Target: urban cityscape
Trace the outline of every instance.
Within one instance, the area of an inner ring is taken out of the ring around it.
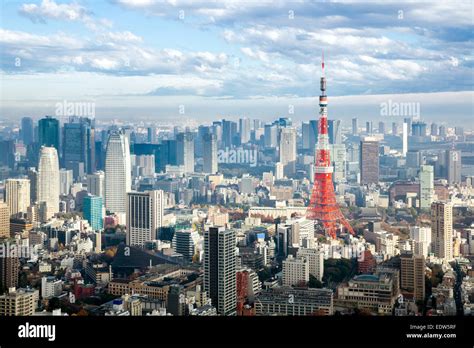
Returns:
[[[345,80],[336,42],[315,37],[317,50],[307,62],[305,106],[285,99],[279,111],[239,111],[240,101],[258,102],[260,98],[246,97],[224,105],[222,113],[214,110],[233,93],[255,93],[248,68],[237,58],[242,81],[234,81],[215,99],[206,99],[211,89],[204,85],[204,104],[198,107],[161,86],[149,98],[178,99],[173,108],[153,103],[150,110],[131,105],[119,107],[130,116],[108,109],[105,99],[90,97],[103,86],[90,74],[89,90],[84,93],[82,79],[77,74],[78,98],[70,98],[50,75],[69,81],[64,66],[84,74],[89,56],[79,63],[62,57],[52,33],[23,33],[7,19],[2,30],[2,102],[0,124],[0,316],[62,317],[283,316],[339,316],[466,317],[474,315],[474,128],[472,52],[463,51],[473,39],[463,37],[464,30],[472,30],[472,20],[466,24],[460,13],[459,49],[456,64],[449,60],[456,85],[439,80],[439,89],[418,89],[420,79],[431,85],[445,76],[431,68],[400,79],[408,86],[385,93],[389,72],[378,80],[367,71],[367,91],[359,90],[352,77]],[[111,1],[92,11],[85,3],[45,1],[4,5],[5,15],[12,11],[30,27],[49,26],[56,21],[73,22],[97,33],[107,24],[99,16],[105,5],[138,16],[142,10],[148,20],[166,21],[171,12],[170,29],[187,24],[200,33],[199,15],[211,13],[213,20],[206,28],[220,27],[228,41],[249,42],[234,31],[232,21],[219,10],[238,16],[240,10],[225,2],[197,10],[189,3]],[[113,63],[100,74],[124,93],[115,95],[118,105],[134,98],[135,81],[117,82],[141,71],[119,73]],[[422,9],[413,3],[384,5],[373,3],[370,9],[393,15],[395,21],[405,21]],[[201,52],[193,58],[202,69],[200,77],[228,74],[213,55]],[[281,64],[278,54],[268,47],[268,51],[241,51],[269,68]],[[276,6],[290,21],[312,19],[301,6],[290,2]],[[282,92],[280,81],[275,79],[275,92],[264,98],[269,82],[256,71],[255,79],[262,79],[262,104]],[[355,34],[343,25],[323,30],[322,36],[334,29],[348,43]],[[383,39],[406,44],[413,42],[389,35],[374,43],[367,36],[368,46],[383,49]],[[439,15],[459,10],[424,2],[428,12]],[[119,53],[130,54],[132,67],[139,47],[124,45]],[[331,23],[331,12],[318,2],[311,4]],[[143,43],[131,31],[122,33],[121,40]],[[32,52],[45,54],[44,61],[29,66]],[[402,58],[387,59],[377,69],[387,70],[386,64],[402,65]],[[52,55],[63,62],[56,72],[49,71]],[[460,2],[462,11],[472,12],[472,2]],[[36,110],[34,104],[45,94],[51,95]],[[382,62],[377,52],[378,59],[366,57],[372,67]],[[36,43],[30,47],[17,46],[23,39]],[[345,4],[367,14],[366,6]],[[437,26],[426,16],[426,31]],[[262,9],[251,1],[245,11]],[[182,55],[175,52],[166,59],[180,60]],[[268,40],[278,45],[278,32]],[[38,91],[38,100],[33,95],[23,96],[30,91]],[[268,24],[267,15],[261,14],[261,23]],[[399,28],[422,25],[415,21]],[[31,76],[40,76],[27,88]],[[186,73],[169,73],[172,79]],[[77,43],[79,52],[89,48]],[[55,51],[46,54],[41,45]],[[414,70],[400,68],[402,75]],[[104,47],[104,65],[109,56]],[[287,33],[296,28],[288,23]],[[406,47],[408,57],[414,47]],[[447,55],[455,51],[450,45]]]

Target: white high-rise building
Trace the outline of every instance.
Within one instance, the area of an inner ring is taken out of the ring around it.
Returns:
[[[11,216],[15,215],[19,213],[27,213],[27,210],[30,204],[30,179],[7,179],[5,185],[5,201],[9,208],[9,215]]]
[[[217,142],[217,137],[213,134],[205,134],[203,137],[203,172],[208,173],[215,174],[218,170]]]
[[[431,212],[432,248],[434,256],[450,261],[453,259],[453,223],[452,212],[453,208],[452,203],[434,202],[431,207]]]
[[[279,162],[283,164],[284,170],[284,174],[289,177],[295,174],[296,168],[296,157],[297,153],[296,148],[296,130],[293,128],[287,127],[289,128],[282,128],[280,134],[280,149]]]
[[[408,125],[405,121],[403,124],[402,141],[402,153],[405,157],[408,151]]]
[[[105,206],[107,210],[116,213],[125,213],[127,209],[127,192],[131,192],[131,168],[129,142],[127,136],[120,132],[115,131],[110,134],[107,145],[105,163]]]
[[[430,209],[432,203],[434,199],[434,173],[433,166],[427,165],[422,165],[420,169],[419,177],[420,185],[420,209]]]
[[[98,171],[96,172],[88,175],[87,178],[87,185],[88,191],[91,195],[100,197],[104,198],[105,194],[104,195],[105,189],[105,173],[102,171]]]
[[[60,179],[59,176],[59,163],[57,151],[54,147],[41,147],[38,170],[37,197],[37,202],[40,204],[45,204],[46,208],[45,217],[48,218],[59,212]]]
[[[416,255],[421,255],[428,258],[428,255],[431,250],[431,236],[432,232],[430,227],[426,227],[412,226],[410,229],[410,238],[413,239],[413,253]]]
[[[127,245],[144,246],[145,242],[152,240],[157,239],[157,229],[162,226],[163,222],[164,196],[164,192],[161,190],[152,190],[154,191],[138,192],[129,192],[127,196],[127,212],[126,216],[127,236]]]
[[[314,249],[303,248],[299,248],[297,254],[298,258],[299,257],[305,258],[309,264],[309,273],[319,280],[322,281],[324,270],[324,252]]]
[[[289,255],[286,260],[283,261],[283,265],[282,274],[283,274],[282,279],[283,286],[291,286],[296,285],[301,282],[309,282],[309,263],[307,259],[302,257],[293,258],[293,256]]]
[[[250,119],[246,118],[243,118],[239,119],[239,130],[241,142],[241,144],[244,144],[250,141],[250,136],[251,132],[250,125]]]
[[[68,195],[70,192],[71,187],[73,183],[73,170],[61,169],[60,170],[60,194],[63,195]]]

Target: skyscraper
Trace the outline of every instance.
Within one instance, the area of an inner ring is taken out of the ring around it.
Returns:
[[[17,213],[27,213],[27,209],[30,204],[30,180],[26,179],[7,179],[5,185],[5,201],[8,205],[9,209],[9,217],[19,214]]]
[[[6,256],[8,257],[0,257],[0,293],[4,292],[4,291],[14,287],[18,287],[19,277],[19,270],[20,264],[18,256],[10,256],[12,257]]]
[[[366,137],[361,141],[360,146],[360,164],[361,184],[378,184],[379,180],[379,143],[375,139],[370,137]]]
[[[373,122],[371,121],[367,121],[366,124],[366,132],[368,136],[369,134],[369,136],[373,134]]]
[[[453,233],[452,235],[453,223],[452,212],[453,208],[450,203],[438,202],[434,202],[431,206],[431,213],[432,249],[435,256],[448,261],[451,261],[453,257]]]
[[[211,299],[213,305],[217,308],[217,312],[222,315],[235,315],[237,302],[236,297],[237,288],[236,287],[236,256],[235,252],[236,244],[236,236],[234,230],[226,230],[222,227],[210,227],[204,234],[204,289],[208,294]]]
[[[105,206],[107,210],[117,213],[125,213],[127,209],[127,194],[131,189],[131,171],[130,152],[128,138],[121,132],[115,131],[110,134],[107,145],[105,165]]]
[[[332,144],[341,144],[342,142],[342,136],[341,121],[339,120],[328,120],[328,129],[329,143]]]
[[[38,141],[40,146],[53,147],[59,152],[60,146],[59,148],[60,138],[59,121],[51,116],[47,116],[39,121],[38,124]]]
[[[264,127],[264,142],[265,148],[276,148],[278,144],[278,126],[274,124],[266,124]]]
[[[82,118],[72,117],[69,122],[64,124],[63,133],[64,131],[63,144],[63,160],[64,166],[68,169],[75,169],[74,177],[77,177],[84,173],[77,173],[78,163],[82,163],[85,172],[90,174],[95,171],[95,131],[93,121],[87,118]]]
[[[214,134],[208,133],[210,134],[204,134],[203,139],[203,173],[210,173],[215,174],[218,170],[217,146],[217,139]]]
[[[402,155],[405,156],[406,156],[408,149],[408,123],[404,122],[403,124],[402,133]]]
[[[23,142],[26,146],[29,145],[34,142],[34,124],[32,118],[28,117],[23,117],[21,121],[21,138]]]
[[[385,123],[383,121],[379,121],[378,126],[378,133],[381,134],[385,134]]]
[[[224,120],[222,120],[222,146],[224,149],[228,147],[229,148],[233,148],[231,147],[235,144],[234,143],[233,139],[237,132],[237,123],[232,121]]]
[[[414,255],[410,252],[406,252],[401,255],[400,259],[401,263],[401,270],[400,275],[401,281],[400,285],[401,289],[409,292],[413,294],[414,299],[417,301],[423,301],[425,297],[425,261],[424,256],[420,255]]]
[[[92,229],[97,231],[103,229],[103,201],[102,197],[89,195],[83,198],[83,214],[84,218],[88,221]]]
[[[356,118],[352,118],[352,135],[357,135],[358,133],[358,119]]]
[[[3,202],[0,202],[0,238],[9,238],[10,236],[10,217],[9,208],[7,204]]]
[[[280,131],[280,148],[279,161],[284,167],[284,174],[289,177],[295,174],[296,170],[296,156],[297,152],[296,149],[296,129],[289,127],[287,128],[282,128]]]
[[[422,165],[420,169],[419,177],[420,185],[420,209],[430,209],[432,203],[434,198],[434,171],[433,166],[427,165]]]
[[[73,170],[69,170],[62,168],[59,173],[60,177],[60,194],[63,195],[68,195],[70,192],[71,187],[74,181],[73,180]]]
[[[176,137],[177,161],[177,165],[184,165],[186,173],[194,173],[194,137],[192,133],[188,132],[178,133]]]
[[[461,159],[461,151],[452,149],[446,151],[446,158],[445,162],[446,164],[446,177],[449,184],[461,183],[461,170],[462,166]]]
[[[244,144],[250,141],[250,135],[251,131],[250,126],[250,119],[246,118],[243,118],[239,119],[239,126],[240,140],[241,144]]]
[[[59,175],[59,162],[57,149],[53,147],[45,147],[43,146],[40,151],[40,156],[38,170],[37,197],[37,202],[46,204],[46,210],[45,214],[46,218],[50,218],[59,211],[60,180]]]
[[[105,173],[102,171],[98,171],[96,172],[88,175],[87,178],[87,185],[88,191],[91,195],[96,196],[98,196],[104,198],[105,194]]]
[[[127,195],[127,212],[126,216],[127,234],[127,245],[144,246],[145,242],[156,239],[158,228],[162,226],[163,220],[164,198],[164,194],[162,190],[152,190],[154,191],[138,192],[129,192]]]
[[[397,134],[398,136],[398,124],[395,122],[393,122],[392,125],[392,135],[396,136]]]

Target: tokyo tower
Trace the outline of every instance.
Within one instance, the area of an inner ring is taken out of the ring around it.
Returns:
[[[343,215],[336,201],[332,178],[333,168],[331,164],[330,156],[328,130],[327,111],[326,80],[324,72],[324,54],[322,60],[322,75],[320,83],[321,94],[319,98],[320,114],[319,112],[318,141],[316,151],[316,156],[314,182],[309,205],[306,214],[306,218],[312,220],[318,220],[328,235],[335,239],[337,231],[342,224],[351,234],[354,234],[353,229]]]

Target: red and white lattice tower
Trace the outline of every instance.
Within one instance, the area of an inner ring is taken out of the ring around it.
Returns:
[[[320,84],[321,94],[319,98],[320,113],[319,117],[318,132],[319,130],[316,152],[314,183],[309,204],[306,215],[307,219],[316,220],[323,226],[326,233],[333,238],[336,238],[336,233],[342,224],[351,234],[354,234],[353,229],[343,215],[336,201],[332,178],[333,170],[330,159],[330,155],[328,131],[327,110],[326,81],[324,70],[324,56],[323,54],[322,65],[323,74]]]

